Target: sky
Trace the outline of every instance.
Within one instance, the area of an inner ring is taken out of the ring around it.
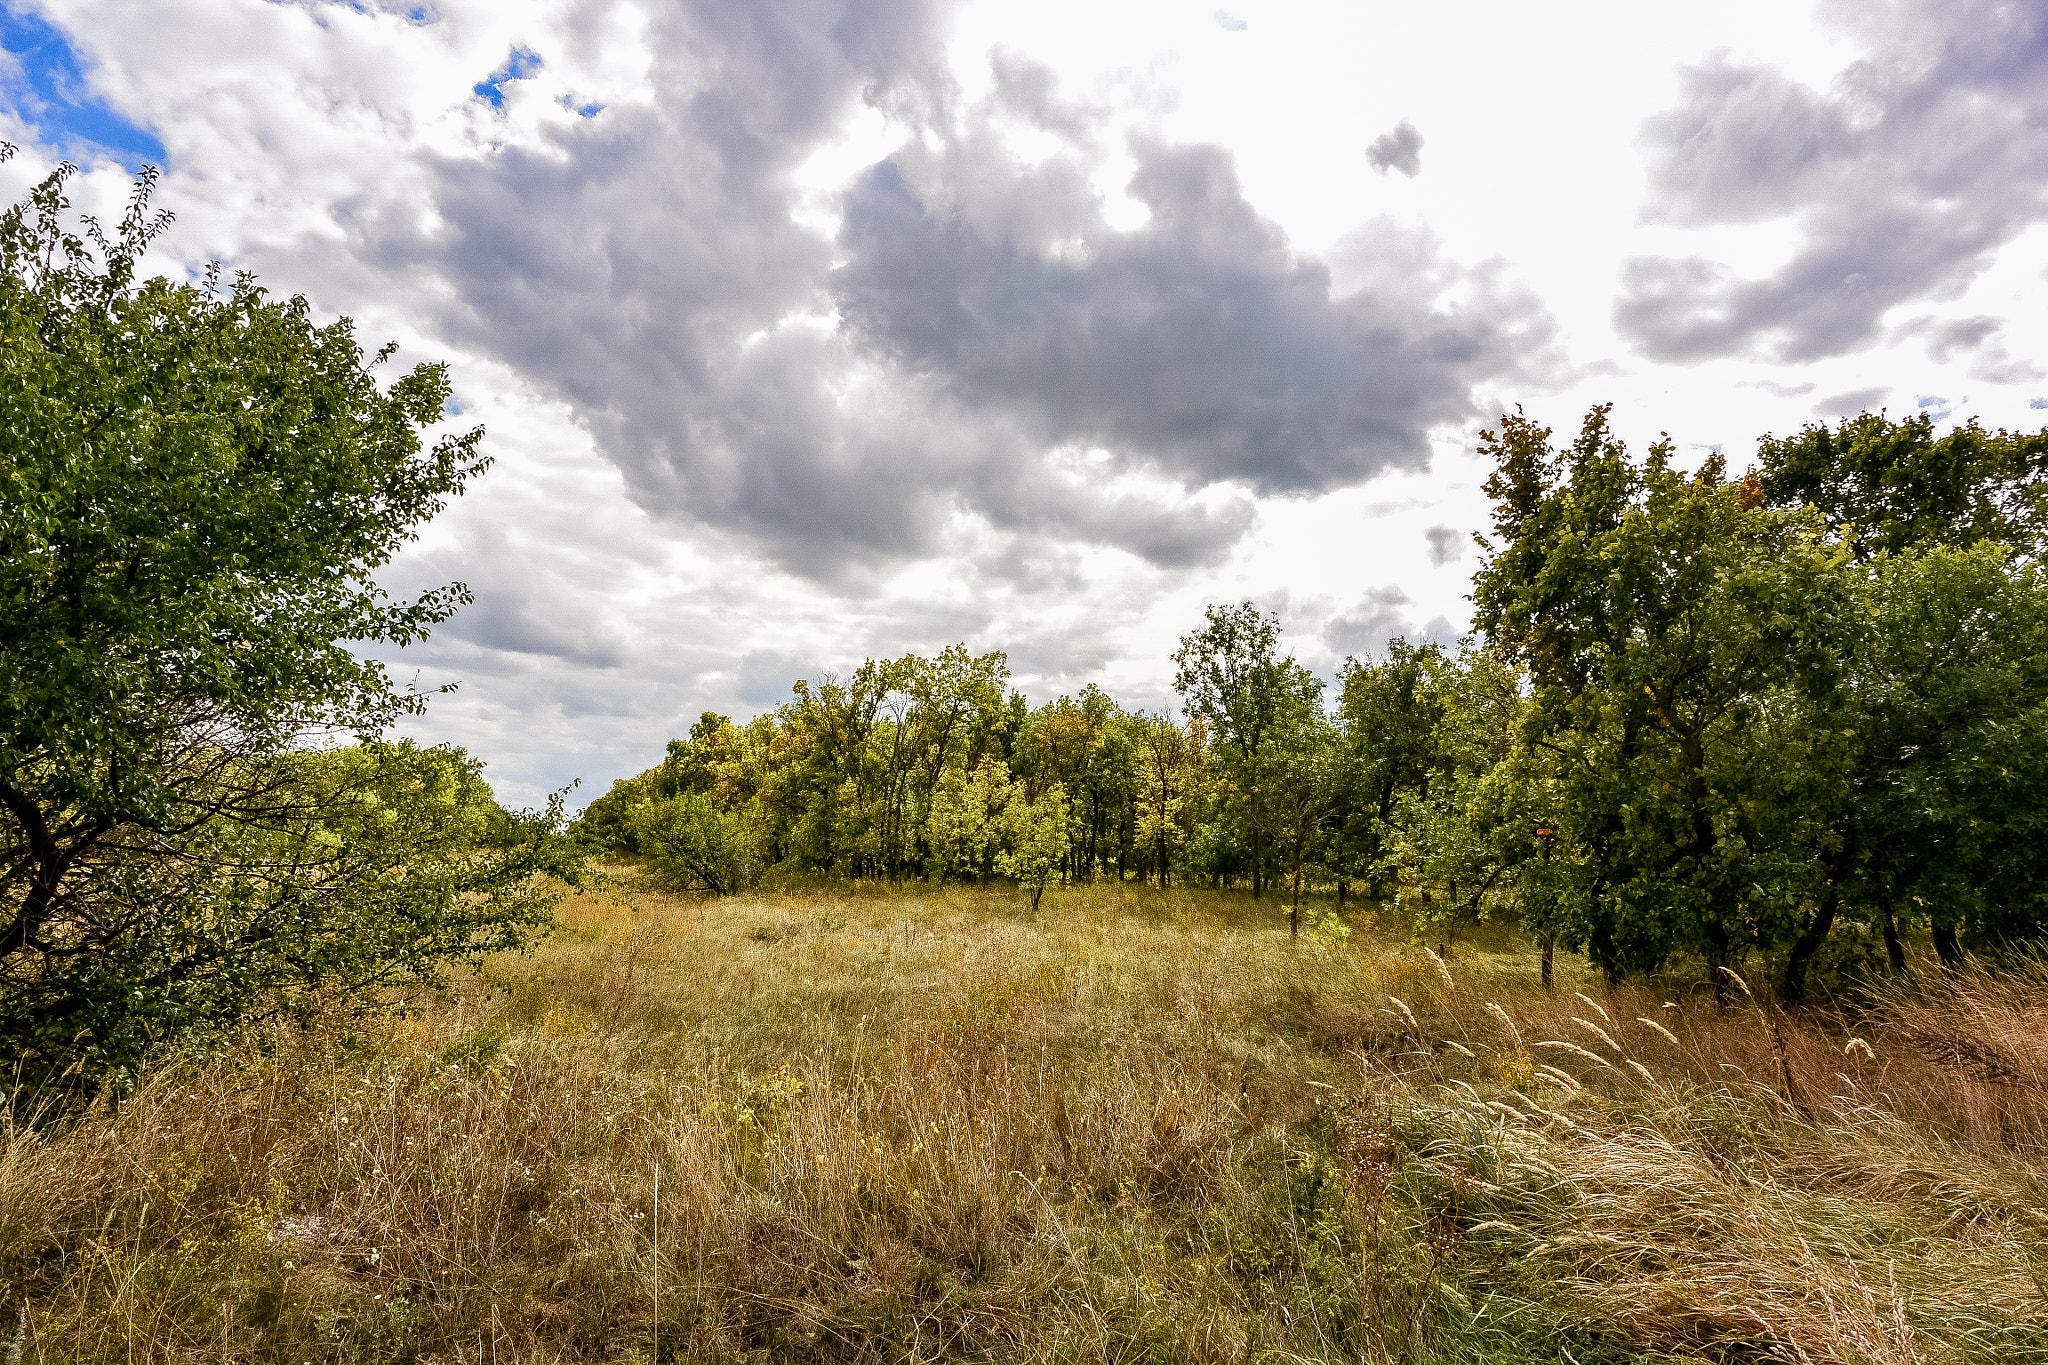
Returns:
[[[62,158],[80,165],[73,201],[111,215],[147,163],[175,220],[150,259],[174,276],[220,261],[416,360],[448,361],[457,395],[448,429],[483,425],[494,466],[387,570],[395,593],[459,579],[476,599],[423,644],[382,654],[401,684],[441,688],[412,732],[481,757],[502,801],[526,806],[575,781],[572,808],[647,765],[705,709],[746,717],[786,699],[792,682],[953,643],[1002,652],[1034,704],[1094,682],[1130,706],[1171,708],[1171,652],[1209,604],[1252,600],[1281,617],[1285,647],[1325,676],[1399,636],[1456,640],[1487,514],[1478,432],[1517,405],[1566,436],[1600,402],[1636,448],[1667,432],[1688,458],[1718,450],[1739,470],[1763,437],[1873,409],[2020,430],[2048,421],[2048,8],[1986,0],[1691,5],[1486,3],[841,0],[0,0],[0,134],[22,150],[0,173],[10,201]]]

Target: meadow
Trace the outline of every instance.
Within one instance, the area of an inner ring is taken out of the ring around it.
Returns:
[[[1722,1007],[1703,983],[1609,989],[1569,958],[1546,993],[1530,946],[1497,929],[1435,955],[1367,907],[1314,904],[1296,941],[1277,902],[1231,893],[1105,885],[1050,889],[1036,915],[1017,890],[815,889],[705,899],[665,895],[619,863],[563,902],[561,932],[529,956],[500,958],[414,1011],[263,1036],[160,1067],[79,1115],[10,1114],[0,1158],[0,1358],[14,1362],[1151,1361],[1782,1361],[1789,1365],[2048,1361],[2048,970],[1946,975],[1925,964],[1910,985],[1792,1016],[1735,989]]]

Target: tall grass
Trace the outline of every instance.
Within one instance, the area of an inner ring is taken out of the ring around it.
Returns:
[[[450,998],[367,1031],[335,1026],[161,1069],[124,1100],[57,1123],[12,1122],[0,1147],[0,1356],[9,1361],[187,1361],[1078,1360],[1156,1361],[1769,1359],[1798,1362],[2048,1361],[2048,979],[2026,973],[1924,982],[1847,1027],[1779,1016],[1748,997],[1604,990],[1564,973],[1553,996],[1505,941],[1440,959],[1362,926],[1346,940],[1330,921],[1293,944],[1275,907],[1215,893],[1104,887],[1050,893],[1034,918],[1019,895],[825,892],[710,901],[664,898],[624,874],[612,887],[572,898],[563,935],[534,958],[499,962]]]

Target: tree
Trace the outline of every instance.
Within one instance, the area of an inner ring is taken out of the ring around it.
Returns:
[[[1064,789],[1056,782],[1030,800],[1016,799],[1007,808],[1010,847],[996,858],[996,869],[1002,874],[1016,879],[1029,891],[1031,912],[1037,912],[1045,885],[1057,874],[1068,849],[1069,807]]]
[[[1142,855],[1152,864],[1162,890],[1170,884],[1172,862],[1192,836],[1202,762],[1207,745],[1206,728],[1197,716],[1185,729],[1165,716],[1137,717],[1135,752],[1137,818],[1136,836]]]
[[[1402,784],[1392,839],[1417,930],[1438,932],[1443,949],[1462,926],[1484,922],[1538,846],[1533,795],[1524,766],[1514,763],[1524,703],[1519,672],[1496,651],[1468,646],[1453,660],[1435,651],[1425,658],[1416,707],[1436,717],[1427,749],[1417,753],[1424,768],[1420,780]]]
[[[687,790],[672,797],[647,803],[636,810],[630,820],[637,845],[661,881],[674,891],[703,891],[722,896],[757,885],[762,868],[744,812],[723,810],[710,796]]]
[[[931,874],[942,883],[949,874],[979,878],[991,872],[1011,826],[1011,808],[1022,796],[1010,778],[1006,765],[998,758],[983,758],[970,775],[956,766],[945,771],[933,796],[927,831]]]
[[[1543,876],[1567,940],[1586,945],[1609,977],[1657,968],[1676,950],[1696,950],[1717,970],[1752,948],[1768,948],[1795,938],[1812,899],[1819,856],[1835,839],[1827,821],[1840,727],[1834,720],[1854,635],[1853,583],[1844,551],[1824,545],[1812,513],[1768,508],[1755,481],[1727,484],[1716,456],[1690,477],[1670,467],[1667,441],[1636,463],[1607,429],[1605,407],[1591,411],[1576,442],[1560,456],[1549,451],[1547,430],[1515,415],[1485,438],[1498,466],[1486,489],[1496,499],[1494,540],[1473,584],[1477,624],[1498,647],[1528,667],[1534,690],[1521,737],[1556,754],[1554,829],[1568,856]]]
[[[784,770],[780,784],[786,817],[793,822],[788,838],[796,857],[810,866],[853,876],[886,874],[892,870],[882,856],[882,841],[876,827],[886,784],[877,752],[886,687],[882,666],[869,659],[844,682],[828,674],[816,685],[801,679],[793,685],[793,698],[778,711],[785,740]]]
[[[1212,605],[1206,608],[1204,629],[1183,637],[1175,654],[1175,686],[1190,708],[1207,721],[1229,767],[1249,837],[1254,897],[1263,895],[1269,808],[1261,785],[1267,776],[1269,735],[1302,707],[1314,705],[1321,684],[1291,658],[1277,658],[1278,622],[1247,601],[1233,608]]]
[[[1437,725],[1441,715],[1441,704],[1428,681],[1444,663],[1441,649],[1432,643],[1415,646],[1398,637],[1389,642],[1386,659],[1374,662],[1347,660],[1337,709],[1342,738],[1338,755],[1340,812],[1331,850],[1341,896],[1345,879],[1352,874],[1367,878],[1371,894],[1378,895],[1381,876],[1389,869],[1400,799],[1411,791],[1425,796],[1437,759]]]
[[[1839,836],[1813,917],[1789,955],[1783,991],[1790,1001],[1804,997],[1806,968],[1840,910],[1865,918],[1881,931],[1893,970],[1905,967],[1901,926],[1924,923],[1943,962],[1959,962],[1965,940],[1982,946],[2037,935],[2043,923],[2035,781],[2025,775],[2042,767],[2041,581],[2037,569],[2048,533],[2048,433],[1986,432],[1972,419],[1937,438],[1929,413],[1898,422],[1869,412],[1831,429],[1822,423],[1760,443],[1761,491],[1775,506],[1812,506],[1867,568],[1859,592],[1862,615],[1840,778]]]
[[[1959,963],[1965,944],[1984,949],[2037,939],[2048,920],[2048,615],[2048,585],[2038,564],[2014,566],[2004,547],[1984,541],[1968,549],[1937,546],[1878,555],[1858,590],[1862,620],[1850,689],[1853,702],[1839,718],[1842,756],[1832,814],[1839,833],[1816,899],[1816,914],[1788,960],[1784,993],[1793,1002],[1805,996],[1805,968],[1841,910],[1865,920],[1882,936],[1893,969],[1905,967],[1901,928],[1925,925],[1944,964]]]
[[[1266,800],[1261,804],[1287,857],[1292,883],[1289,917],[1291,937],[1299,937],[1301,897],[1305,867],[1311,851],[1337,809],[1339,794],[1337,732],[1320,706],[1304,697],[1302,703],[1288,708],[1268,737],[1271,759],[1259,787]]]
[[[1881,413],[1865,413],[1834,428],[1815,423],[1788,438],[1763,437],[1758,446],[1760,489],[1772,505],[1789,509],[1810,505],[1829,527],[1843,531],[1859,561],[1883,553],[1936,544],[1965,547],[1984,540],[2000,542],[2027,559],[2040,557],[2048,530],[2048,494],[2044,494],[2043,475],[2048,473],[2048,433],[1987,433],[1972,419],[1936,438],[1933,416],[1925,412],[1894,422]]]
[[[66,166],[0,218],[0,849],[0,1040],[26,1073],[125,1067],[148,1041],[192,1024],[195,1000],[226,1021],[326,985],[372,993],[396,977],[430,977],[435,962],[522,943],[541,921],[519,887],[552,859],[549,831],[536,825],[523,848],[469,851],[424,815],[384,825],[374,850],[319,856],[317,841],[368,829],[363,804],[417,759],[386,748],[348,776],[300,751],[320,737],[373,736],[421,703],[343,642],[411,643],[469,599],[459,584],[395,602],[374,575],[425,520],[487,467],[477,430],[422,448],[420,429],[441,420],[450,389],[444,368],[424,364],[382,386],[376,372],[393,347],[365,363],[347,319],[317,327],[303,298],[275,302],[248,275],[190,283],[136,278],[144,250],[166,220],[150,213],[148,171],[115,231],[67,231]],[[416,897],[377,884],[400,869],[421,879]]]

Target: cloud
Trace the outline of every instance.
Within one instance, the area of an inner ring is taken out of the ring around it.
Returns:
[[[1248,29],[1247,21],[1223,9],[1219,9],[1213,12],[1213,20],[1220,27],[1227,31],[1236,32],[1242,32]]]
[[[821,577],[855,564],[930,553],[951,497],[949,465],[1017,448],[999,432],[986,433],[977,452],[953,443],[943,404],[929,405],[916,385],[887,384],[818,318],[829,318],[831,243],[795,221],[794,172],[862,96],[887,101],[898,84],[928,78],[934,19],[924,4],[849,6],[798,2],[738,8],[712,3],[663,7],[647,34],[652,100],[609,102],[603,118],[575,120],[484,156],[445,156],[429,163],[427,217],[409,203],[365,204],[346,222],[356,255],[413,285],[443,336],[509,364],[543,392],[564,399],[624,474],[633,499],[659,516],[756,536],[786,565]]]
[[[1795,384],[1786,384],[1766,379],[1737,380],[1736,388],[1757,388],[1775,397],[1786,398],[1800,397],[1813,391],[1817,387],[1813,380]]]
[[[1850,352],[1878,341],[1887,311],[1905,302],[1955,293],[1985,267],[1996,249],[2048,215],[2048,12],[2003,0],[1913,0],[1891,5],[1883,22],[1871,22],[1862,9],[1840,11],[1875,42],[1869,56],[1848,67],[1826,93],[1800,85],[1774,70],[1713,60],[1685,72],[1679,105],[1648,122],[1644,135],[1651,161],[1650,222],[1683,228],[1789,219],[1798,242],[1782,267],[1751,278],[1703,256],[1642,256],[1626,263],[1614,319],[1622,334],[1653,359],[1676,364],[1749,353],[1794,363]]]
[[[445,157],[429,165],[428,204],[366,205],[347,222],[357,254],[410,284],[446,337],[505,362],[570,407],[625,476],[629,496],[660,520],[718,527],[791,571],[850,591],[899,565],[944,553],[948,525],[964,515],[999,537],[1117,548],[1163,570],[1217,562],[1253,523],[1247,495],[1312,494],[1427,465],[1431,428],[1472,418],[1471,387],[1538,366],[1551,348],[1549,314],[1480,271],[1457,270],[1412,232],[1377,224],[1345,249],[1400,262],[1338,298],[1329,268],[1303,256],[1245,200],[1227,152],[1136,136],[1129,191],[1150,213],[1137,228],[1114,228],[1089,177],[1103,156],[1104,112],[1063,97],[1046,70],[997,52],[987,99],[963,105],[935,55],[936,19],[919,5],[837,6],[789,0],[739,13],[715,2],[671,7],[650,35],[652,102],[609,101],[603,119],[566,120],[486,156]],[[915,135],[843,192],[836,242],[797,221],[796,169],[863,98]],[[1022,119],[1055,138],[1052,154],[1025,161],[999,135],[1002,119]],[[1074,450],[1102,456],[1077,479],[1059,465]]]
[[[1815,404],[1813,414],[1826,422],[1849,418],[1877,408],[1889,392],[1888,387],[1872,386],[1836,394]]]
[[[1968,353],[1978,351],[2003,325],[1997,317],[1981,316],[1942,322],[1926,317],[1921,318],[1901,329],[1901,336],[1927,335],[1927,355],[1937,363],[1946,363],[1959,352]]]
[[[1053,69],[998,48],[989,55],[996,104],[1036,127],[1076,142],[1089,138],[1092,124],[1104,116],[1103,110],[1068,100],[1059,93],[1057,76]]]
[[[1347,611],[1330,618],[1323,627],[1323,639],[1333,652],[1350,657],[1369,659],[1383,652],[1390,639],[1412,636],[1415,627],[1402,608],[1412,605],[1411,599],[1398,586],[1389,585],[1369,590]]]
[[[639,770],[706,705],[741,715],[819,667],[954,643],[1005,649],[1037,699],[1096,680],[1137,704],[1165,704],[1163,603],[1265,577],[1278,551],[1258,527],[1326,491],[1428,465],[1431,436],[1474,417],[1472,390],[1543,373],[1556,356],[1554,321],[1495,264],[1463,265],[1414,228],[1369,222],[1317,260],[1249,203],[1226,151],[1144,135],[1159,110],[1101,86],[1079,99],[1040,65],[997,52],[987,95],[969,98],[954,84],[938,5],[905,0],[700,0],[639,7],[573,0],[528,12],[454,2],[441,22],[415,26],[388,4],[218,7],[172,0],[162,52],[124,32],[115,0],[77,0],[77,32],[132,82],[121,107],[165,132],[181,162],[161,198],[185,212],[165,250],[182,263],[217,254],[331,315],[453,363],[468,421],[489,421],[497,467],[392,568],[392,587],[467,580],[478,600],[393,667],[464,689],[435,703],[428,734],[473,746],[524,800],[574,774]],[[1428,512],[1392,533],[1412,558]],[[1343,599],[1380,570],[1345,566]],[[1108,186],[1113,164],[1139,211]]]
[[[565,580],[560,556],[537,559],[523,546],[515,545],[501,525],[470,524],[469,534],[447,552],[417,556],[408,567],[425,581],[473,581],[476,585],[475,600],[439,628],[441,635],[492,650],[551,658],[588,668],[610,669],[622,666],[630,653],[623,639],[588,611],[588,594]]]
[[[1427,429],[1469,417],[1473,382],[1516,370],[1526,358],[1507,321],[1488,308],[1445,306],[1428,271],[1388,278],[1345,298],[1334,298],[1329,268],[1294,255],[1282,234],[1243,200],[1230,157],[1216,148],[1135,139],[1131,192],[1150,212],[1145,224],[1128,232],[1112,230],[1093,201],[1070,200],[1058,224],[993,224],[975,206],[947,202],[952,185],[918,187],[908,157],[879,164],[848,193],[841,245],[848,258],[832,279],[839,312],[854,336],[905,371],[933,382],[967,410],[1049,442],[1107,447],[1124,467],[1143,467],[1196,488],[1218,480],[1239,480],[1261,494],[1320,492],[1427,463]],[[1408,254],[1416,243],[1388,227],[1352,249]],[[1061,235],[1079,248],[1056,253],[1029,249],[1032,234]],[[982,175],[1000,188],[1002,171],[989,166]]]
[[[1925,315],[1903,325],[1893,335],[1897,339],[1925,336],[1928,359],[1943,365],[1958,357],[1971,357],[1970,376],[1985,382],[2003,384],[2037,380],[2047,374],[2037,365],[2011,357],[1998,334],[2004,327],[2002,320],[1985,314],[1943,321]]]
[[[1397,170],[1407,177],[1412,178],[1418,175],[1421,168],[1419,154],[1423,141],[1421,133],[1405,119],[1393,129],[1377,137],[1367,148],[1367,160],[1377,173],[1384,174],[1391,170]]]
[[[818,660],[795,653],[781,650],[754,650],[741,658],[735,692],[741,700],[764,712],[790,699],[795,681],[801,678],[819,679],[822,675]]]
[[[1434,566],[1443,567],[1462,559],[1465,551],[1465,538],[1453,528],[1445,525],[1429,527],[1423,534],[1429,545],[1429,559]]]

